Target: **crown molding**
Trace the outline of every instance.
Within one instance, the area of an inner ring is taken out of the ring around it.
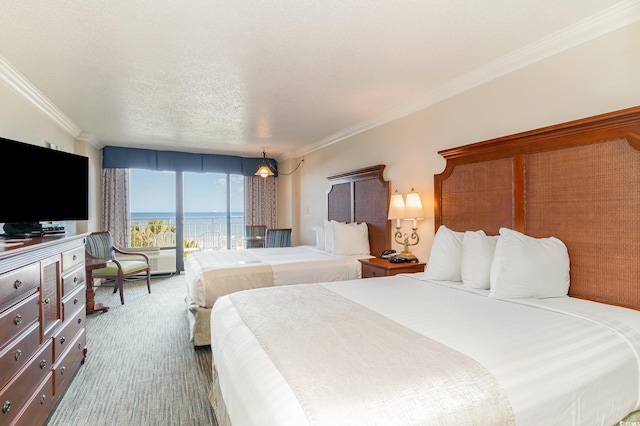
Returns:
[[[454,79],[414,99],[388,111],[358,124],[344,129],[301,150],[294,152],[291,157],[299,157],[330,145],[360,133],[406,116],[426,108],[444,100],[542,60],[611,32],[640,21],[640,3],[636,0],[625,0],[616,5],[514,52]]]
[[[33,85],[12,65],[0,54],[0,80],[50,118],[63,129],[76,139],[80,135],[81,129],[74,123],[45,96]]]

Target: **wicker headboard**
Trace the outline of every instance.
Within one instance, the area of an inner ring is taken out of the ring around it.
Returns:
[[[633,308],[640,309],[640,106],[628,109],[439,152],[447,161],[445,170],[434,178],[436,230],[441,224],[458,231],[482,229],[489,235],[496,235],[500,227],[508,227],[535,237],[555,236],[567,244],[571,265],[570,296]]]
[[[327,195],[328,219],[343,222],[367,222],[371,254],[378,255],[384,250],[391,246],[391,226],[387,216],[390,197],[390,183],[383,179],[384,164],[370,167],[327,177],[330,183]]]

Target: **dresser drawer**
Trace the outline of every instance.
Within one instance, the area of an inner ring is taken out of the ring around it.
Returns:
[[[75,290],[79,286],[85,283],[85,267],[79,267],[67,273],[62,277],[62,297],[66,296]]]
[[[41,383],[45,380],[47,375],[51,375],[51,344],[49,340],[36,355],[30,359],[28,364],[22,369],[0,393],[0,404],[2,404],[2,409],[0,409],[0,424],[10,424],[16,415],[20,413],[30,400],[35,391]]]
[[[34,264],[2,275],[0,275],[0,310],[14,303],[24,296],[32,292],[40,286],[40,266],[38,262]]]
[[[80,247],[76,248],[62,253],[62,270],[64,274],[71,269],[82,264],[85,259],[85,250],[84,245]]]
[[[86,315],[85,309],[81,309],[73,316],[67,317],[63,323],[63,327],[53,335],[54,347],[54,362],[58,361],[60,357],[72,343],[76,335],[80,329],[84,328]]]
[[[54,366],[54,397],[58,399],[67,385],[69,381],[80,366],[84,363],[86,344],[86,336],[84,327],[69,346],[67,352],[64,353],[59,361]]]
[[[45,380],[27,403],[27,407],[18,421],[11,426],[28,426],[44,424],[48,416],[54,405],[53,392],[53,372],[49,369],[49,374]]]
[[[0,353],[0,387],[5,385],[22,367],[26,365],[32,356],[38,351],[40,344],[40,340],[39,323],[35,322],[25,330],[25,332],[9,343]]]
[[[62,303],[62,317],[64,321],[78,315],[80,310],[86,311],[85,307],[86,301],[86,290],[84,286],[80,286],[72,293],[63,298]]]
[[[0,314],[0,349],[3,344],[16,336],[26,329],[30,325],[39,318],[39,295],[37,292]]]

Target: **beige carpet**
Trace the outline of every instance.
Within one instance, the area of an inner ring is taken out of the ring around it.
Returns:
[[[112,294],[112,288],[97,288],[95,301],[111,307],[108,312],[88,315],[86,325],[88,354],[86,363],[80,369],[48,421],[48,425],[81,425],[85,426],[118,425],[215,425],[214,414],[207,397],[212,384],[211,369],[211,351],[208,347],[195,350],[190,342],[185,302],[186,286],[184,275],[152,279],[151,294],[147,294],[145,280],[125,283],[125,305],[121,305],[117,294]]]

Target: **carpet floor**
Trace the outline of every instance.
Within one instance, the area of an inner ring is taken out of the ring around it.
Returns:
[[[89,425],[93,426],[136,425],[215,425],[214,414],[208,398],[212,384],[210,347],[195,349],[189,340],[188,322],[185,303],[186,285],[184,274],[165,278],[152,278],[151,295],[147,293],[145,280],[125,282],[124,290],[125,304],[121,306],[118,294],[112,294],[113,287],[97,287],[95,301],[110,307],[109,312],[89,314],[86,321],[87,357],[47,422],[49,426]]]

